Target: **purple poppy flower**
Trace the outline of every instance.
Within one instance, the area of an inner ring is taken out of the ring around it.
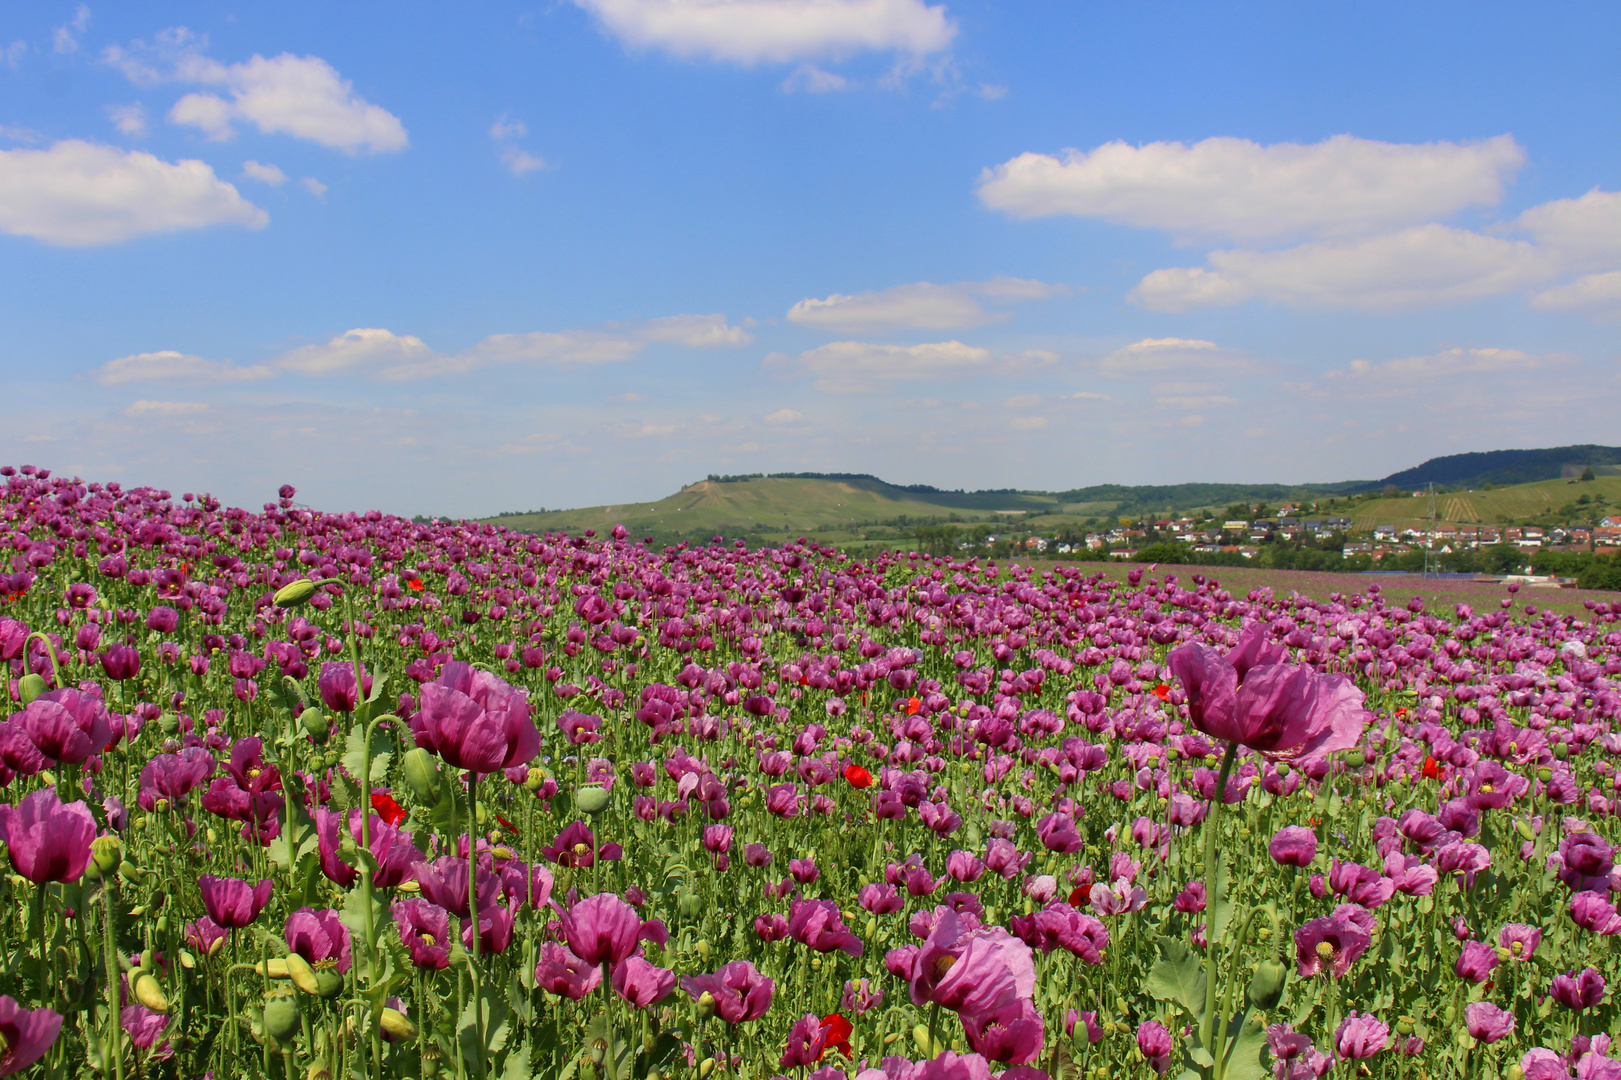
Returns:
[[[1563,1055],[1542,1047],[1534,1047],[1521,1057],[1520,1065],[1526,1080],[1572,1080],[1572,1074]]]
[[[656,966],[639,956],[632,955],[612,970],[612,984],[615,991],[623,998],[637,1008],[645,1008],[665,998],[676,986],[676,977],[673,972]]]
[[[1280,650],[1266,644],[1266,627],[1254,623],[1246,629],[1238,647],[1225,656],[1204,645],[1191,643],[1174,648],[1168,658],[1169,669],[1185,688],[1190,719],[1198,729],[1222,741],[1243,745],[1273,760],[1289,760],[1305,766],[1324,759],[1329,753],[1356,746],[1371,715],[1363,706],[1364,694],[1344,675],[1319,673],[1307,665],[1284,664]]]
[[[972,882],[983,876],[987,868],[984,862],[970,853],[959,849],[951,852],[946,861],[946,873],[956,881],[965,883]]]
[[[1614,904],[1606,899],[1603,894],[1595,892],[1578,892],[1572,898],[1569,905],[1569,912],[1573,921],[1579,926],[1591,932],[1603,935],[1621,934],[1621,915]]]
[[[444,908],[422,899],[412,898],[395,902],[390,910],[402,942],[407,948],[413,965],[418,968],[441,970],[449,965],[449,914]]]
[[[394,887],[413,877],[415,864],[421,860],[421,854],[413,843],[411,833],[388,824],[378,815],[372,813],[370,821],[371,839],[370,850],[377,863],[377,869],[373,876],[373,884],[382,887]],[[356,868],[339,860],[338,853],[342,841],[340,815],[319,807],[315,813],[319,857],[323,873],[342,888],[348,888],[359,877]],[[359,845],[362,839],[361,811],[357,808],[350,811],[348,817],[348,831],[355,844]]]
[[[1551,982],[1550,991],[1554,999],[1567,1008],[1576,1011],[1583,1011],[1599,1004],[1603,999],[1606,984],[1602,975],[1594,968],[1588,967],[1579,974],[1572,972],[1555,976]]]
[[[495,676],[457,660],[445,663],[438,679],[421,687],[421,710],[410,722],[417,744],[438,755],[453,767],[476,773],[490,773],[530,762],[540,748],[540,737],[530,717],[530,706],[524,695]]]
[[[470,917],[468,898],[468,862],[462,856],[446,855],[430,862],[418,861],[412,867],[423,898],[464,920]],[[480,866],[476,871],[477,903],[480,909],[492,903],[500,888],[500,877]]]
[[[183,927],[183,938],[189,946],[205,957],[213,955],[222,947],[229,934],[228,930],[220,926],[207,916],[203,916]]]
[[[141,657],[139,651],[131,646],[123,644],[113,644],[100,654],[99,661],[103,671],[109,679],[116,681],[125,681],[135,678],[141,669]]]
[[[604,844],[600,849],[596,846],[594,832],[582,821],[576,821],[563,829],[554,840],[552,844],[542,848],[542,855],[561,866],[572,868],[587,868],[593,865],[598,857],[610,861],[622,858],[622,850],[618,844]]]
[[[881,1005],[884,997],[883,989],[873,990],[868,979],[847,980],[839,1007],[844,1011],[859,1016]]]
[[[213,776],[218,767],[216,760],[203,747],[194,746],[181,749],[178,753],[156,755],[140,771],[137,804],[145,810],[154,812],[158,799],[167,799],[172,806],[181,806],[186,802],[189,792]]]
[[[25,1070],[44,1056],[58,1038],[64,1017],[53,1009],[43,1008],[30,1010],[23,1008],[10,996],[0,996],[0,1077]]]
[[[1156,1075],[1163,1076],[1171,1066],[1173,1044],[1170,1031],[1157,1021],[1146,1021],[1139,1026],[1136,1036],[1138,1048]]]
[[[1311,920],[1296,930],[1297,966],[1300,977],[1310,977],[1327,969],[1333,978],[1343,978],[1351,964],[1365,952],[1371,943],[1371,933],[1356,921],[1337,912],[1329,916]]]
[[[1531,959],[1544,934],[1541,929],[1523,924],[1510,923],[1501,928],[1499,936],[1499,945],[1510,953],[1509,959],[1522,962]]]
[[[566,911],[554,904],[564,937],[571,950],[584,962],[615,967],[634,952],[639,941],[648,940],[663,944],[668,941],[668,933],[661,920],[643,921],[633,908],[614,893],[599,893],[577,903]]]
[[[564,946],[555,942],[546,942],[541,946],[535,974],[536,980],[545,991],[574,1000],[581,1000],[601,985],[602,973],[600,965],[587,964]]]
[[[716,1015],[730,1025],[760,1018],[769,1009],[775,987],[775,981],[763,975],[748,961],[735,961],[723,966],[712,974],[685,977],[680,981],[683,988],[695,1001],[707,991],[715,1001]]]
[[[1336,1049],[1341,1058],[1356,1059],[1369,1058],[1385,1048],[1389,1040],[1389,1027],[1370,1014],[1351,1011],[1336,1032],[1335,1041]]]
[[[1476,1001],[1465,1006],[1464,1011],[1467,1030],[1475,1038],[1486,1044],[1495,1043],[1514,1031],[1516,1024],[1514,1015],[1487,1001]]]
[[[852,956],[862,956],[865,945],[843,924],[837,904],[829,900],[796,900],[790,904],[788,930],[791,937],[817,952],[841,950]]]
[[[1102,964],[1103,952],[1110,940],[1109,932],[1102,922],[1092,916],[1078,911],[1067,903],[1056,901],[1029,916],[1015,916],[1009,919],[1009,929],[1030,947],[1048,953],[1062,947],[1091,965]]]
[[[491,900],[481,904],[478,913],[478,955],[491,955],[503,953],[510,945],[513,937],[515,921],[515,912],[511,906]],[[472,919],[463,919],[462,938],[465,948],[471,951],[474,946]]]
[[[0,805],[0,839],[4,839],[12,866],[21,875],[37,886],[50,882],[74,882],[81,877],[91,856],[91,844],[98,830],[89,808],[82,802],[62,803],[53,789],[42,789],[29,795],[16,807]]]
[[[318,910],[305,906],[289,916],[284,929],[284,939],[290,951],[299,955],[313,967],[328,962],[341,974],[347,974],[351,965],[350,933],[335,910],[329,909]]]
[[[178,628],[179,616],[177,611],[172,607],[164,605],[159,605],[152,608],[145,620],[146,627],[159,633],[166,634],[172,633]]]
[[[948,909],[937,909],[938,918],[927,939],[914,956],[907,977],[910,997],[915,1005],[937,1004],[966,1015],[991,1014],[1015,998],[1032,999],[1035,985],[1034,963],[1031,948],[999,927],[985,927]]]
[[[70,688],[49,691],[39,696],[22,711],[22,722],[29,738],[45,757],[64,764],[78,764],[105,749],[113,739],[111,721],[101,696]]]
[[[1561,842],[1558,852],[1561,867],[1559,874],[1562,881],[1576,891],[1607,890],[1613,866],[1614,849],[1602,837],[1590,832],[1582,831],[1569,834]]]
[[[1455,964],[1455,973],[1461,978],[1478,984],[1485,982],[1500,961],[1495,948],[1483,942],[1468,941],[1463,944],[1461,953]]]
[[[1044,1020],[1029,999],[1013,999],[995,1011],[962,1015],[965,1036],[971,1049],[989,1060],[1021,1065],[1034,1061],[1040,1056],[1044,1042]]]
[[[1055,813],[1043,817],[1037,824],[1037,833],[1044,847],[1059,854],[1070,854],[1078,850],[1084,845],[1072,818],[1067,815]]]
[[[785,1050],[780,1060],[780,1066],[785,1069],[810,1066],[821,1059],[826,1045],[827,1031],[819,1018],[807,1012],[803,1018],[795,1023],[788,1034]]]
[[[266,878],[254,886],[243,880],[201,875],[197,881],[204,907],[209,917],[220,926],[229,929],[245,927],[253,923],[269,899],[272,889],[272,882]]]
[[[353,663],[338,661],[326,661],[322,666],[317,682],[319,694],[324,705],[329,711],[346,713],[353,712],[358,705],[361,696],[356,693],[355,670]],[[373,682],[371,675],[362,664],[364,695],[369,696],[372,690]]]

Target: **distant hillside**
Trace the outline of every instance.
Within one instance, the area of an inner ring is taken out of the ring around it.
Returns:
[[[1547,449],[1505,450],[1450,455],[1431,459],[1418,466],[1395,473],[1361,490],[1372,490],[1391,485],[1404,490],[1416,490],[1431,482],[1451,487],[1478,487],[1486,483],[1502,485],[1529,483],[1567,477],[1572,472],[1579,476],[1583,467],[1592,466],[1597,475],[1614,474],[1609,467],[1621,466],[1621,448],[1595,445],[1574,445]]]

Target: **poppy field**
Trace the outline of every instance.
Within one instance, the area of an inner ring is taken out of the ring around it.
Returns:
[[[733,541],[662,549],[626,535],[536,536],[480,525],[303,509],[290,486],[260,509],[0,467],[0,656],[10,670],[0,728],[0,837],[10,869],[0,887],[0,1076],[573,1080],[1101,1080],[1118,1077],[1621,1078],[1616,850],[1621,809],[1621,606],[1590,599],[1580,614],[1548,612],[1507,588],[1490,604],[1438,606],[1353,580],[1327,600],[1227,590],[1215,576],[1135,570],[1121,583],[1079,566],[1041,570],[892,553],[861,561],[807,541],[757,551]]]

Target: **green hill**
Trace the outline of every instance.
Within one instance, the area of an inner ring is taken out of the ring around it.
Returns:
[[[1560,524],[1580,518],[1580,512],[1563,513],[1579,498],[1604,499],[1610,508],[1621,507],[1621,477],[1599,476],[1593,481],[1577,482],[1561,478],[1485,490],[1484,486],[1440,493],[1435,496],[1437,521],[1450,524],[1499,524],[1532,521]],[[1427,519],[1429,498],[1405,492],[1399,496],[1367,499],[1348,504],[1337,511],[1352,519],[1357,530],[1365,531],[1381,524],[1395,525],[1399,529],[1421,526]]]
[[[1583,467],[1592,467],[1597,475],[1615,475],[1621,465],[1621,447],[1582,444],[1546,449],[1507,450],[1451,455],[1431,459],[1416,467],[1393,474],[1367,488],[1374,490],[1390,485],[1411,491],[1430,483],[1452,487],[1480,487],[1484,484],[1520,484],[1579,476]]]

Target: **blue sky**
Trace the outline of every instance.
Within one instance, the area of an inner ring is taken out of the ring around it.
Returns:
[[[1133,4],[896,0],[558,0],[538,5],[13,4],[0,19],[0,359],[0,460],[260,504],[284,481],[315,505],[463,515],[655,498],[710,472],[855,471],[944,486],[1064,488],[1096,483],[1374,478],[1441,453],[1617,440],[1621,365],[1621,151],[1613,116],[1621,91],[1621,9],[1612,4]]]

